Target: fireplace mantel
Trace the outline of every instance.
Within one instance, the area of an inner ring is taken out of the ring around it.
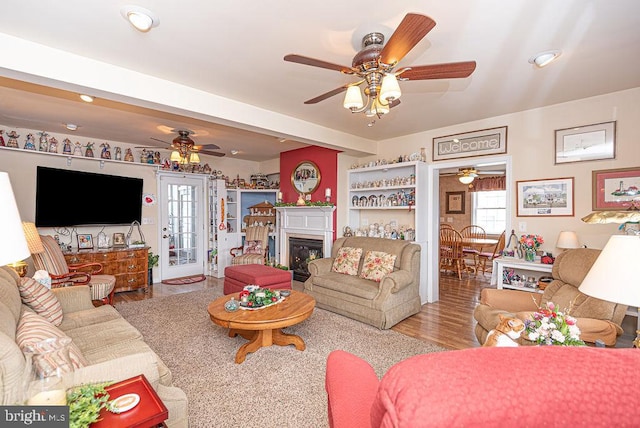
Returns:
[[[287,206],[285,207],[276,207],[277,222],[276,222],[278,230],[277,235],[277,246],[279,253],[279,263],[288,266],[288,241],[289,237],[294,237],[314,239],[322,239],[323,243],[323,255],[330,255],[333,241],[334,228],[333,213],[337,207],[333,206]]]

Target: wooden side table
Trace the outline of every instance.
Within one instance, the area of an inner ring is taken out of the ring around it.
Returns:
[[[111,401],[125,394],[134,393],[140,395],[140,402],[132,409],[119,414],[112,413],[103,408],[100,413],[100,420],[92,425],[91,423],[91,428],[134,428],[162,427],[167,426],[163,423],[168,417],[168,410],[149,383],[144,375],[141,375],[116,383],[105,388],[110,396]]]

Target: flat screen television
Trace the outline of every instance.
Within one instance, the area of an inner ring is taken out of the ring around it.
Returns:
[[[51,168],[37,166],[35,223],[37,227],[55,227],[93,225],[120,225],[129,224],[136,220],[141,221],[143,179]]]

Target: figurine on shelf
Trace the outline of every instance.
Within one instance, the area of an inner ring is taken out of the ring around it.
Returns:
[[[42,131],[38,134],[40,135],[39,142],[39,151],[46,152],[50,151],[49,150],[49,145],[48,134],[44,131]]]
[[[109,143],[105,142],[100,145],[101,148],[102,146],[101,157],[103,159],[111,159],[111,156],[110,147]]]
[[[122,160],[122,152],[120,147],[115,147],[115,160],[119,160],[118,161]]]
[[[78,156],[82,156],[82,148],[80,142],[76,142],[74,146],[74,148],[73,155]]]
[[[91,142],[87,142],[86,147],[85,153],[85,157],[93,158],[94,156],[93,148],[95,143]]]
[[[51,137],[49,141],[49,150],[47,150],[51,153],[57,153],[58,149],[58,142],[56,138],[55,137]]]
[[[27,136],[27,138],[23,148],[25,150],[36,150],[35,142],[34,139],[33,134],[29,133]]]
[[[9,137],[8,143],[7,141],[6,147],[15,148],[19,148],[18,142],[17,140],[20,136],[14,131],[16,130],[13,130],[6,135]]]
[[[211,174],[212,170],[208,163],[207,163],[203,166],[202,171],[203,173],[207,174]]]
[[[63,154],[71,155],[72,153],[71,142],[68,137],[63,140]]]
[[[5,146],[5,142],[3,137],[2,135],[4,132],[4,130],[0,130],[0,146]]]
[[[134,162],[134,157],[130,148],[127,148],[125,152],[124,161],[129,162]]]
[[[161,164],[161,155],[159,151],[156,151],[153,156],[153,164],[157,164],[157,165]]]
[[[140,163],[146,163],[148,158],[147,151],[146,149],[142,149],[141,153],[140,154]]]
[[[148,151],[146,155],[146,159],[144,163],[150,164],[154,164],[154,152],[150,151]]]

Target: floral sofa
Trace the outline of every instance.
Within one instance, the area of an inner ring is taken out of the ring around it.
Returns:
[[[73,384],[108,381],[120,381],[143,373],[169,410],[167,426],[188,426],[187,399],[182,390],[172,385],[172,375],[168,368],[143,340],[141,333],[122,318],[112,305],[96,307],[92,305],[90,288],[85,285],[60,288],[49,290],[30,278],[19,278],[11,268],[0,266],[0,405],[12,405],[23,401],[23,378],[26,362],[22,349],[26,344],[52,337],[68,337],[72,339],[70,354],[75,369],[72,374]]]
[[[331,257],[311,261],[308,266],[310,277],[304,282],[304,291],[315,298],[317,307],[341,314],[382,329],[388,329],[400,321],[420,311],[421,303],[419,293],[420,263],[420,246],[409,241],[362,237],[338,238],[333,244]]]

